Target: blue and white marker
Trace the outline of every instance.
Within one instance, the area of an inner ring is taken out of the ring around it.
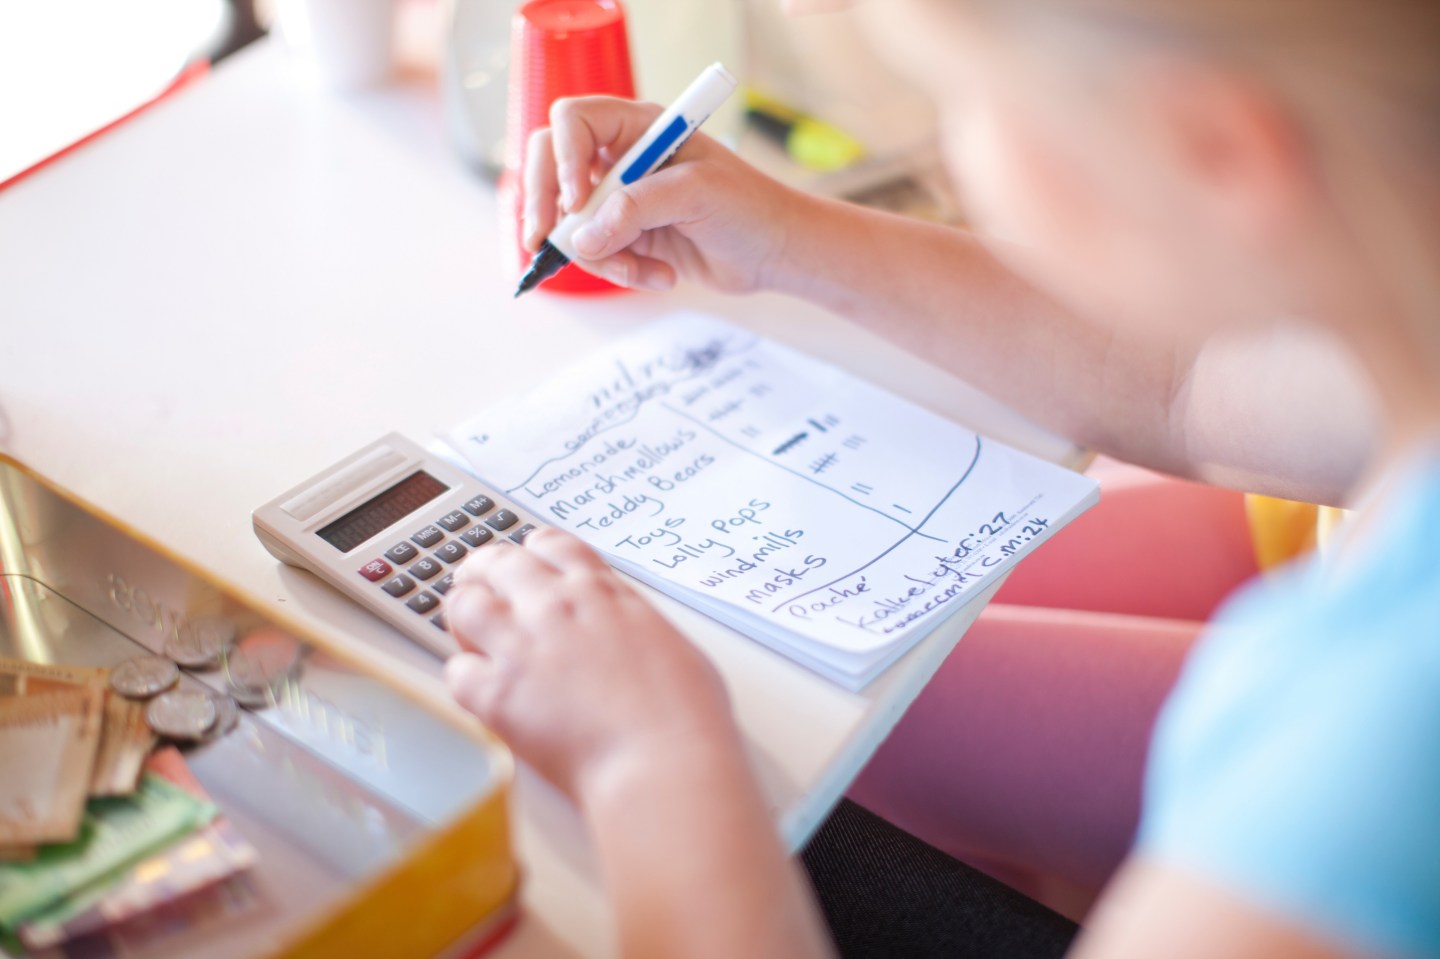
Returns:
[[[737,81],[720,62],[708,67],[693,81],[673,104],[666,109],[595,187],[585,205],[580,209],[564,217],[541,245],[516,292],[516,297],[536,287],[569,263],[576,255],[571,240],[577,229],[589,220],[609,196],[618,189],[635,182],[663,165],[685,141],[736,89]]]

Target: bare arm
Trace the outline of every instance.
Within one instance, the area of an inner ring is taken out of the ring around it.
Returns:
[[[1198,877],[1146,858],[1131,858],[1112,882],[1070,954],[1073,959],[1152,959],[1158,955],[1173,959],[1209,959],[1220,955],[1232,959],[1352,959],[1359,955],[1261,910],[1232,893]]]
[[[588,821],[604,879],[618,922],[621,952],[630,959],[654,957],[816,959],[829,955],[828,937],[801,874],[788,860],[745,754],[722,684],[707,660],[581,542],[557,529],[533,532],[523,548],[498,545],[472,554],[460,568],[449,601],[451,627],[467,653],[451,658],[446,675],[456,699],[499,733],[519,756],[574,800]]]
[[[1070,312],[1010,272],[981,242],[968,233],[831,201],[795,195],[783,253],[766,276],[770,286],[816,302],[966,379],[1051,429],[1097,451],[1152,468],[1221,485],[1316,502],[1340,503],[1369,456],[1371,404],[1359,373],[1335,345],[1281,326],[1261,339],[1215,341],[1196,351],[1136,338],[1124,339]]]
[[[1337,504],[1360,474],[1370,451],[1370,402],[1356,368],[1333,347],[1281,331],[1245,342],[1211,343],[1199,350],[1115,335],[1067,310],[1012,273],[971,234],[795,192],[769,179],[708,138],[697,134],[665,169],[617,191],[574,240],[586,257],[580,265],[625,285],[664,289],[682,274],[723,290],[777,289],[817,302],[968,380],[1051,429],[1097,451],[1174,474],[1291,498]],[[576,207],[588,197],[591,173],[634,141],[659,108],[604,98],[559,101],[551,129],[536,135],[527,169],[526,239],[534,247],[555,223],[555,202],[562,184]]]
[[[715,741],[695,742],[665,762],[650,757],[591,785],[582,800],[608,890],[620,923],[622,954],[627,957],[774,957],[778,959],[818,959],[831,955],[828,939],[807,884],[797,865],[786,857],[756,783],[744,760],[732,726],[715,732]]]
[[[502,735],[520,757],[576,801],[588,820],[619,927],[622,954],[632,959],[652,957],[818,959],[831,955],[826,933],[803,878],[784,853],[745,755],[720,680],[703,656],[578,540],[553,528],[533,533],[524,547],[498,546],[472,555],[461,567],[449,598],[451,625],[466,650],[447,665],[447,678],[456,699]],[[1079,959],[1199,959],[1217,955],[1246,959],[1346,959],[1346,952],[1202,879],[1142,858],[1124,867],[1076,948]]]

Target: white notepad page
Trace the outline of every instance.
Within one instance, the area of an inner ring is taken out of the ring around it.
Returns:
[[[444,437],[478,477],[553,524],[578,534],[621,569],[851,689],[859,689],[992,580],[1099,499],[1094,481],[986,438],[813,358],[712,317],[681,313],[655,323],[576,365],[536,389],[476,415]]]

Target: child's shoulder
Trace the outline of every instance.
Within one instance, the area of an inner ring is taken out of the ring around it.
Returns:
[[[1306,923],[1320,925],[1380,951],[1440,953],[1440,826],[1440,668],[1440,466],[1440,461],[1403,479],[1369,538],[1342,570],[1317,559],[1252,587],[1230,604],[1191,658],[1155,732],[1140,843],[1148,853],[1208,875]]]
[[[1440,507],[1440,455],[1419,457],[1384,486],[1386,493],[1371,524],[1351,539],[1342,530],[1337,547],[1329,554],[1309,558],[1245,588],[1222,608],[1214,629],[1213,658],[1267,658],[1263,651],[1277,649],[1316,665],[1353,656],[1383,666],[1390,656],[1440,656]],[[1197,664],[1207,659],[1203,648]]]
[[[1282,734],[1311,740],[1333,752],[1347,743],[1383,738],[1429,737],[1440,750],[1440,457],[1425,457],[1395,478],[1371,528],[1335,554],[1313,557],[1247,587],[1227,603],[1189,661],[1167,709],[1167,725],[1182,738],[1208,739],[1242,727],[1258,739]],[[1342,737],[1336,726],[1350,727]]]

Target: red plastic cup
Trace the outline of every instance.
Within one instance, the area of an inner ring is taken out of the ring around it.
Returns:
[[[513,18],[505,165],[501,181],[501,207],[506,235],[514,240],[518,272],[527,269],[532,256],[522,246],[523,175],[531,132],[549,125],[549,109],[556,100],[572,96],[607,95],[634,99],[635,93],[623,7],[618,0],[533,0],[521,6]],[[540,287],[554,292],[591,293],[622,289],[573,266],[567,266]]]

